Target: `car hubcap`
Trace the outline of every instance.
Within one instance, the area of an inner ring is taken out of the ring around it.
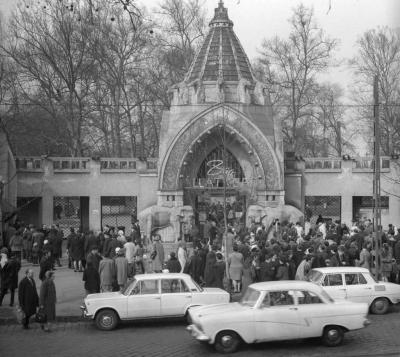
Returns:
[[[103,316],[102,321],[103,326],[106,326],[107,327],[111,325],[112,323],[112,317],[110,316],[105,315],[107,316]]]
[[[328,338],[331,340],[336,340],[338,338],[339,334],[337,330],[330,330],[328,333]]]
[[[228,346],[232,345],[233,339],[231,336],[227,335],[225,336],[223,336],[221,340],[223,346],[226,347],[230,347]]]
[[[375,306],[377,310],[382,310],[384,307],[384,303],[381,301],[377,301],[376,303],[375,301]]]

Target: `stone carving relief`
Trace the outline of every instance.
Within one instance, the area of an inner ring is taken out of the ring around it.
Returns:
[[[235,111],[225,105],[223,111],[221,106],[204,114],[202,121],[197,117],[185,128],[179,133],[179,137],[175,140],[171,149],[163,161],[163,165],[160,177],[160,190],[179,190],[179,174],[180,168],[188,151],[195,141],[199,139],[206,131],[220,124],[223,120],[229,129],[233,129],[237,132],[242,134],[248,141],[255,153],[260,158],[262,171],[265,178],[266,189],[273,190],[283,190],[283,178],[279,164],[276,163],[276,156],[263,134],[255,129],[251,122]]]
[[[170,207],[164,207],[156,205],[149,207],[139,213],[138,217],[140,226],[142,227],[147,237],[157,233],[161,235],[163,242],[176,242],[180,235],[181,231],[181,225],[187,227],[185,228],[190,229],[193,223],[194,212],[192,206]]]

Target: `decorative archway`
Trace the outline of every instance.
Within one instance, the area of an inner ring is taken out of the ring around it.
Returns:
[[[160,191],[178,191],[183,189],[181,171],[187,164],[191,160],[190,156],[193,150],[193,145],[201,145],[202,139],[208,135],[213,129],[223,127],[225,132],[236,136],[239,145],[246,150],[249,158],[255,165],[259,166],[261,181],[259,190],[283,190],[283,173],[278,159],[271,144],[266,137],[252,121],[242,113],[226,104],[218,104],[197,115],[184,126],[175,137],[161,163],[159,187]]]

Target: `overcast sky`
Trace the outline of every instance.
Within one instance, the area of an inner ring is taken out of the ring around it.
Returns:
[[[381,26],[400,27],[400,0],[262,0],[225,0],[224,4],[228,9],[230,18],[234,23],[234,29],[250,59],[253,60],[257,55],[263,39],[277,35],[283,37],[287,37],[289,30],[288,20],[292,14],[292,9],[301,2],[306,5],[314,8],[316,20],[329,36],[340,40],[340,46],[336,56],[340,59],[347,59],[356,54],[355,45],[357,38],[367,30]],[[338,82],[346,90],[351,82],[351,73],[345,64],[339,68],[330,70],[326,76],[328,80]],[[7,14],[16,5],[17,0],[0,0],[0,10]],[[213,9],[218,5],[218,0],[204,0],[210,19],[213,14]],[[151,9],[161,2],[159,0],[135,0]]]

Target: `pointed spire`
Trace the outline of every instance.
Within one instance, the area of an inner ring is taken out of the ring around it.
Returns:
[[[233,23],[229,18],[227,8],[224,7],[224,3],[223,0],[220,0],[216,9],[215,7],[215,12],[214,17],[211,21],[209,25],[211,26],[209,27],[233,27]]]

